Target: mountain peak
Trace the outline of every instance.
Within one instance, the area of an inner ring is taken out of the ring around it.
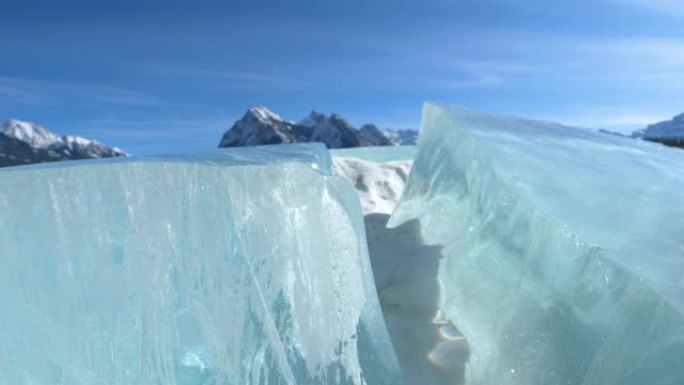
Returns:
[[[367,130],[377,130],[379,131],[378,127],[375,124],[371,123],[366,123],[368,124],[364,124],[360,129],[360,131]]]
[[[327,116],[323,113],[316,110],[312,110],[309,115],[298,123],[299,126],[303,126],[308,128],[312,128],[326,120]]]
[[[258,120],[263,122],[278,121],[283,121],[284,119],[270,110],[266,107],[262,105],[255,105],[248,109],[247,114],[246,112],[245,117],[252,117]]]
[[[59,141],[59,137],[37,124],[32,122],[27,122],[12,118],[4,122],[0,127],[0,133],[18,140],[28,143],[33,146],[46,146],[58,141]]]
[[[27,122],[16,119],[10,119],[0,124],[0,167],[75,159],[84,159],[121,156],[126,156],[126,153],[117,148],[110,148],[98,142],[80,137],[67,135],[61,137],[32,122]]]
[[[339,114],[333,113],[330,117],[315,126],[310,137],[310,141],[325,143],[328,148],[343,148],[358,147],[361,145],[358,131],[353,127]]]
[[[333,113],[330,117],[331,120],[336,120],[343,121],[347,122],[346,121],[342,115],[338,113]]]
[[[377,127],[375,124],[370,123],[362,126],[359,130],[359,134],[361,145],[372,146],[384,146],[393,144],[388,137],[383,134]]]
[[[311,142],[323,142],[328,148],[346,148],[350,147],[390,145],[396,143],[390,136],[381,131],[373,124],[364,125],[359,131],[354,127],[339,113],[328,115],[313,109],[307,117],[295,124],[285,120],[262,105],[255,105],[248,110],[244,117],[234,123],[224,134],[219,143],[220,148],[228,147],[247,146],[286,143]],[[411,136],[408,131],[395,139],[397,144],[408,144],[402,136]],[[415,142],[415,131],[411,131],[412,135]]]
[[[280,116],[262,105],[255,105],[247,110],[244,116],[233,124],[229,130],[225,132],[219,143],[219,148],[273,144],[288,143],[300,141],[295,131],[292,123],[285,120]]]

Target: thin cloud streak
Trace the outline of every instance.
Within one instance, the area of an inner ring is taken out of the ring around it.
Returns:
[[[227,69],[213,69],[197,67],[166,66],[146,65],[129,63],[128,66],[144,75],[154,74],[156,76],[161,75],[166,77],[183,78],[195,80],[203,80],[215,86],[219,86],[223,87],[232,85],[239,86],[269,86],[281,88],[300,88],[308,85],[308,83],[302,79],[290,76],[280,76],[272,73],[262,72],[249,72]]]
[[[627,6],[671,17],[684,17],[684,3],[680,0],[602,0],[605,2],[619,6]]]
[[[156,98],[137,91],[110,86],[75,82],[53,81],[48,81],[20,78],[0,77],[0,98],[6,103],[10,102],[41,105],[51,105],[72,104],[76,99],[86,104],[105,105],[110,104],[146,107],[166,105],[166,103]]]
[[[138,120],[96,119],[88,122],[88,126],[94,127],[87,131],[93,135],[119,139],[131,139],[136,140],[147,139],[151,140],[156,139],[196,139],[200,141],[214,139],[218,142],[221,135],[230,127],[231,121],[227,119],[225,120],[156,120],[152,121]]]

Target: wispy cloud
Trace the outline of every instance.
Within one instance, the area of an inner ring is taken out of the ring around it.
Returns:
[[[76,82],[56,81],[48,81],[22,78],[0,77],[0,99],[5,103],[10,102],[37,105],[49,105],[72,104],[76,101],[88,105],[108,105],[106,104],[137,106],[156,106],[166,104],[159,99],[137,91],[121,88],[103,85]]]
[[[19,103],[30,104],[49,104],[52,98],[48,95],[38,92],[34,88],[27,85],[25,81],[18,79],[0,77],[0,99],[4,99],[5,103],[12,101]]]
[[[506,83],[506,79],[529,76],[533,74],[537,74],[543,71],[541,67],[516,61],[504,60],[466,60],[458,59],[447,59],[437,60],[442,66],[441,70],[446,72],[450,76],[444,80],[444,85],[450,88],[464,89],[479,88],[490,88],[502,86]]]
[[[543,52],[549,62],[554,63],[548,73],[543,74],[544,78],[553,83],[571,86],[579,85],[586,89],[600,92],[601,89],[628,90],[632,92],[667,93],[684,92],[684,39],[658,38],[620,38],[546,37],[530,44],[528,49]]]
[[[371,54],[369,58],[359,60],[356,65],[377,73],[387,73],[391,80],[404,85],[410,84],[413,88],[439,90],[465,90],[498,88],[506,85],[512,79],[543,73],[546,69],[542,64],[511,55],[506,55],[509,46],[520,45],[513,41],[504,41],[499,38],[489,37],[493,32],[456,31],[435,27],[398,39],[394,36],[380,36],[368,41],[361,41],[361,46]],[[409,72],[411,77],[403,76]]]
[[[583,35],[525,32],[496,38],[483,35],[478,38],[482,43],[480,49],[458,49],[419,43],[414,43],[419,51],[414,53],[397,51],[396,56],[404,55],[403,63],[419,72],[432,73],[434,81],[446,87],[483,88],[519,87],[520,92],[538,88],[548,88],[555,87],[566,95],[582,91],[595,93],[608,88],[618,97],[619,90],[646,91],[653,93],[665,93],[684,92],[684,38],[660,37],[596,37]],[[468,59],[462,51],[479,59]]]
[[[359,73],[365,82],[364,86],[369,88],[371,83],[379,83],[383,86],[406,88],[436,90],[460,90],[489,89],[504,86],[508,80],[540,72],[541,68],[514,61],[497,59],[475,60],[466,59],[456,54],[452,55],[444,53],[420,53],[404,56],[395,56],[385,60],[369,60],[356,63],[359,68],[367,68],[369,73],[377,74],[370,80],[364,72]]]
[[[216,87],[226,87],[234,86],[243,87],[268,86],[281,88],[285,87],[289,88],[305,86],[307,84],[304,80],[290,76],[283,76],[270,72],[243,71],[228,69],[216,69],[188,66],[145,65],[129,63],[129,66],[136,71],[141,72],[147,75],[151,74],[179,78],[183,78],[190,79],[194,81],[203,80]]]
[[[458,76],[454,80],[446,79],[438,84],[448,88],[462,90],[484,88],[492,88],[504,85],[504,80],[501,76],[490,74],[476,74],[474,75],[470,75],[466,77]]]
[[[114,119],[94,119],[87,122],[89,126],[94,127],[89,131],[95,134],[121,139],[131,140],[152,139],[195,139],[209,136],[216,138],[228,129],[231,119],[192,120],[136,120]]]
[[[602,1],[617,5],[624,5],[661,14],[680,17],[684,15],[684,3],[680,0],[604,0]]]
[[[306,84],[304,81],[297,79],[265,73],[229,71],[213,70],[200,69],[186,69],[181,71],[186,76],[206,78],[216,80],[222,80],[245,83],[252,84],[262,84],[276,86],[285,86],[289,87],[294,86],[301,86]]]
[[[184,151],[201,148],[208,149],[216,147],[222,134],[228,129],[231,119],[214,118],[205,120],[199,119],[154,119],[146,120],[107,118],[87,120],[81,123],[88,127],[87,136],[99,139],[108,144],[115,144],[132,154],[147,154],[172,151]]]
[[[574,42],[575,49],[584,50],[596,57],[612,57],[616,60],[631,59],[631,61],[620,63],[622,68],[636,68],[644,66],[663,69],[679,69],[681,74],[681,69],[684,64],[684,39],[662,38],[623,38],[601,39],[579,39]]]

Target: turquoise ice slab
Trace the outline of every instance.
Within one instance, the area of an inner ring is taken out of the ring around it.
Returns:
[[[369,263],[360,207],[352,186],[330,173],[330,156],[322,145],[290,145],[228,150],[178,156],[118,159],[114,161],[69,162],[3,169],[0,178],[0,382],[10,384],[180,384],[396,384],[399,372],[378,304]]]
[[[460,107],[425,104],[416,159],[405,192],[390,221],[390,227],[416,218],[425,242],[444,247],[439,273],[442,306],[446,314],[465,335],[472,351],[466,374],[468,384],[597,384],[684,384],[684,166],[684,151],[653,144],[555,124],[481,114]]]

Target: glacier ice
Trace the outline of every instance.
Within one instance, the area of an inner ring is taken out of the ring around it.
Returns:
[[[442,248],[438,273],[440,309],[466,337],[471,350],[466,372],[466,384],[536,384],[631,385],[684,383],[684,168],[684,152],[652,144],[554,124],[481,114],[458,107],[425,104],[417,155],[403,195],[390,220],[390,228],[416,222],[422,243]]]
[[[340,177],[331,174],[330,154],[320,145],[271,146],[170,157],[133,158],[91,162],[76,162],[22,167],[0,170],[0,353],[2,384],[179,384],[398,384],[399,371],[375,293],[359,204],[351,186]]]
[[[458,107],[427,104],[418,147],[361,148],[328,152],[322,145],[283,145],[179,155],[37,165],[0,170],[0,382],[15,384],[399,384],[468,384],[681,385],[684,381],[684,188],[684,151],[554,124],[480,114]],[[365,219],[353,190],[346,178],[358,189]],[[389,214],[402,190],[406,191],[391,218]]]

